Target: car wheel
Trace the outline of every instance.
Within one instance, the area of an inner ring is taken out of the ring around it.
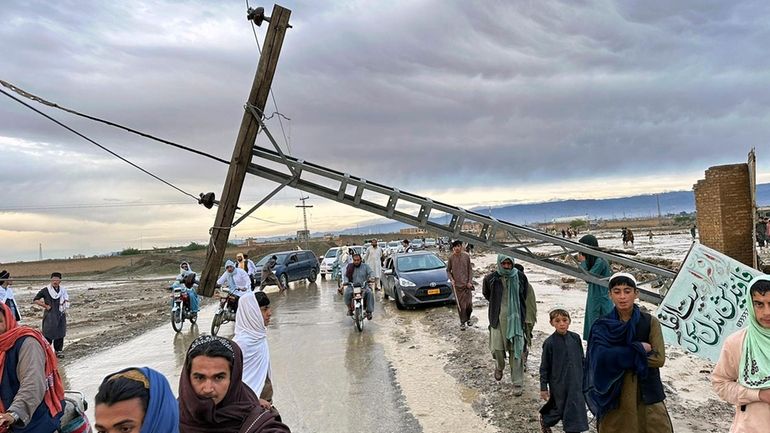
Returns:
[[[289,287],[289,279],[287,274],[285,273],[284,273],[279,278],[281,282],[284,289],[288,289]]]
[[[308,282],[311,283],[315,282],[317,278],[317,274],[315,270],[311,270],[311,273],[309,277],[308,278]]]
[[[399,298],[398,294],[395,294],[394,297],[397,309],[401,310],[405,310],[406,308]]]

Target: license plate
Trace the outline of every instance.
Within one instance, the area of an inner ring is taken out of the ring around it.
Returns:
[[[427,295],[436,295],[441,293],[441,290],[437,288],[435,289],[428,289],[427,291]]]

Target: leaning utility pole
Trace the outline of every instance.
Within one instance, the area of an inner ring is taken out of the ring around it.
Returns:
[[[261,124],[249,110],[245,110],[221,197],[214,224],[210,231],[211,236],[200,282],[200,293],[205,296],[213,296],[216,282],[223,260],[243,184],[252,155],[252,150]],[[284,37],[289,24],[290,10],[275,4],[271,17],[259,17],[269,22],[257,71],[247,103],[256,109],[260,114],[264,112]]]
[[[302,203],[302,205],[296,205],[297,208],[302,208],[303,212],[304,226],[304,245],[305,249],[308,249],[309,234],[307,220],[306,209],[314,207],[311,205],[305,205],[305,201],[310,198],[309,196],[308,196],[298,198]]]

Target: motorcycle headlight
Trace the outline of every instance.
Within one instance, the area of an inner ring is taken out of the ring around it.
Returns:
[[[405,287],[415,287],[416,285],[415,283],[402,277],[399,277],[399,282],[400,286]]]

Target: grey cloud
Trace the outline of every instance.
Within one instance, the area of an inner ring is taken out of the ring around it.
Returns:
[[[390,2],[289,2],[294,27],[287,34],[273,85],[280,110],[293,120],[285,123],[295,156],[408,190],[510,183],[522,184],[588,178],[608,172],[665,174],[677,170],[699,170],[718,163],[743,161],[750,145],[767,151],[770,98],[765,50],[770,7],[761,1],[643,1],[493,2],[480,9],[460,1]],[[0,12],[0,50],[4,56],[0,76],[62,104],[199,148],[229,160],[258,58],[250,28],[243,18],[245,5],[235,2],[157,2],[9,2]],[[19,156],[11,168],[15,175],[8,185],[30,187],[44,194],[64,191],[85,201],[109,198],[183,201],[183,197],[126,166],[105,163],[111,159],[89,144],[6,100],[0,106],[0,135],[60,145],[80,155],[85,162],[51,175],[39,161]],[[220,194],[225,166],[57,112],[56,116],[195,193],[212,190]],[[101,220],[147,218],[140,210],[100,212]],[[266,182],[252,179],[256,193],[273,187]],[[269,122],[273,135],[282,136],[276,119]]]

